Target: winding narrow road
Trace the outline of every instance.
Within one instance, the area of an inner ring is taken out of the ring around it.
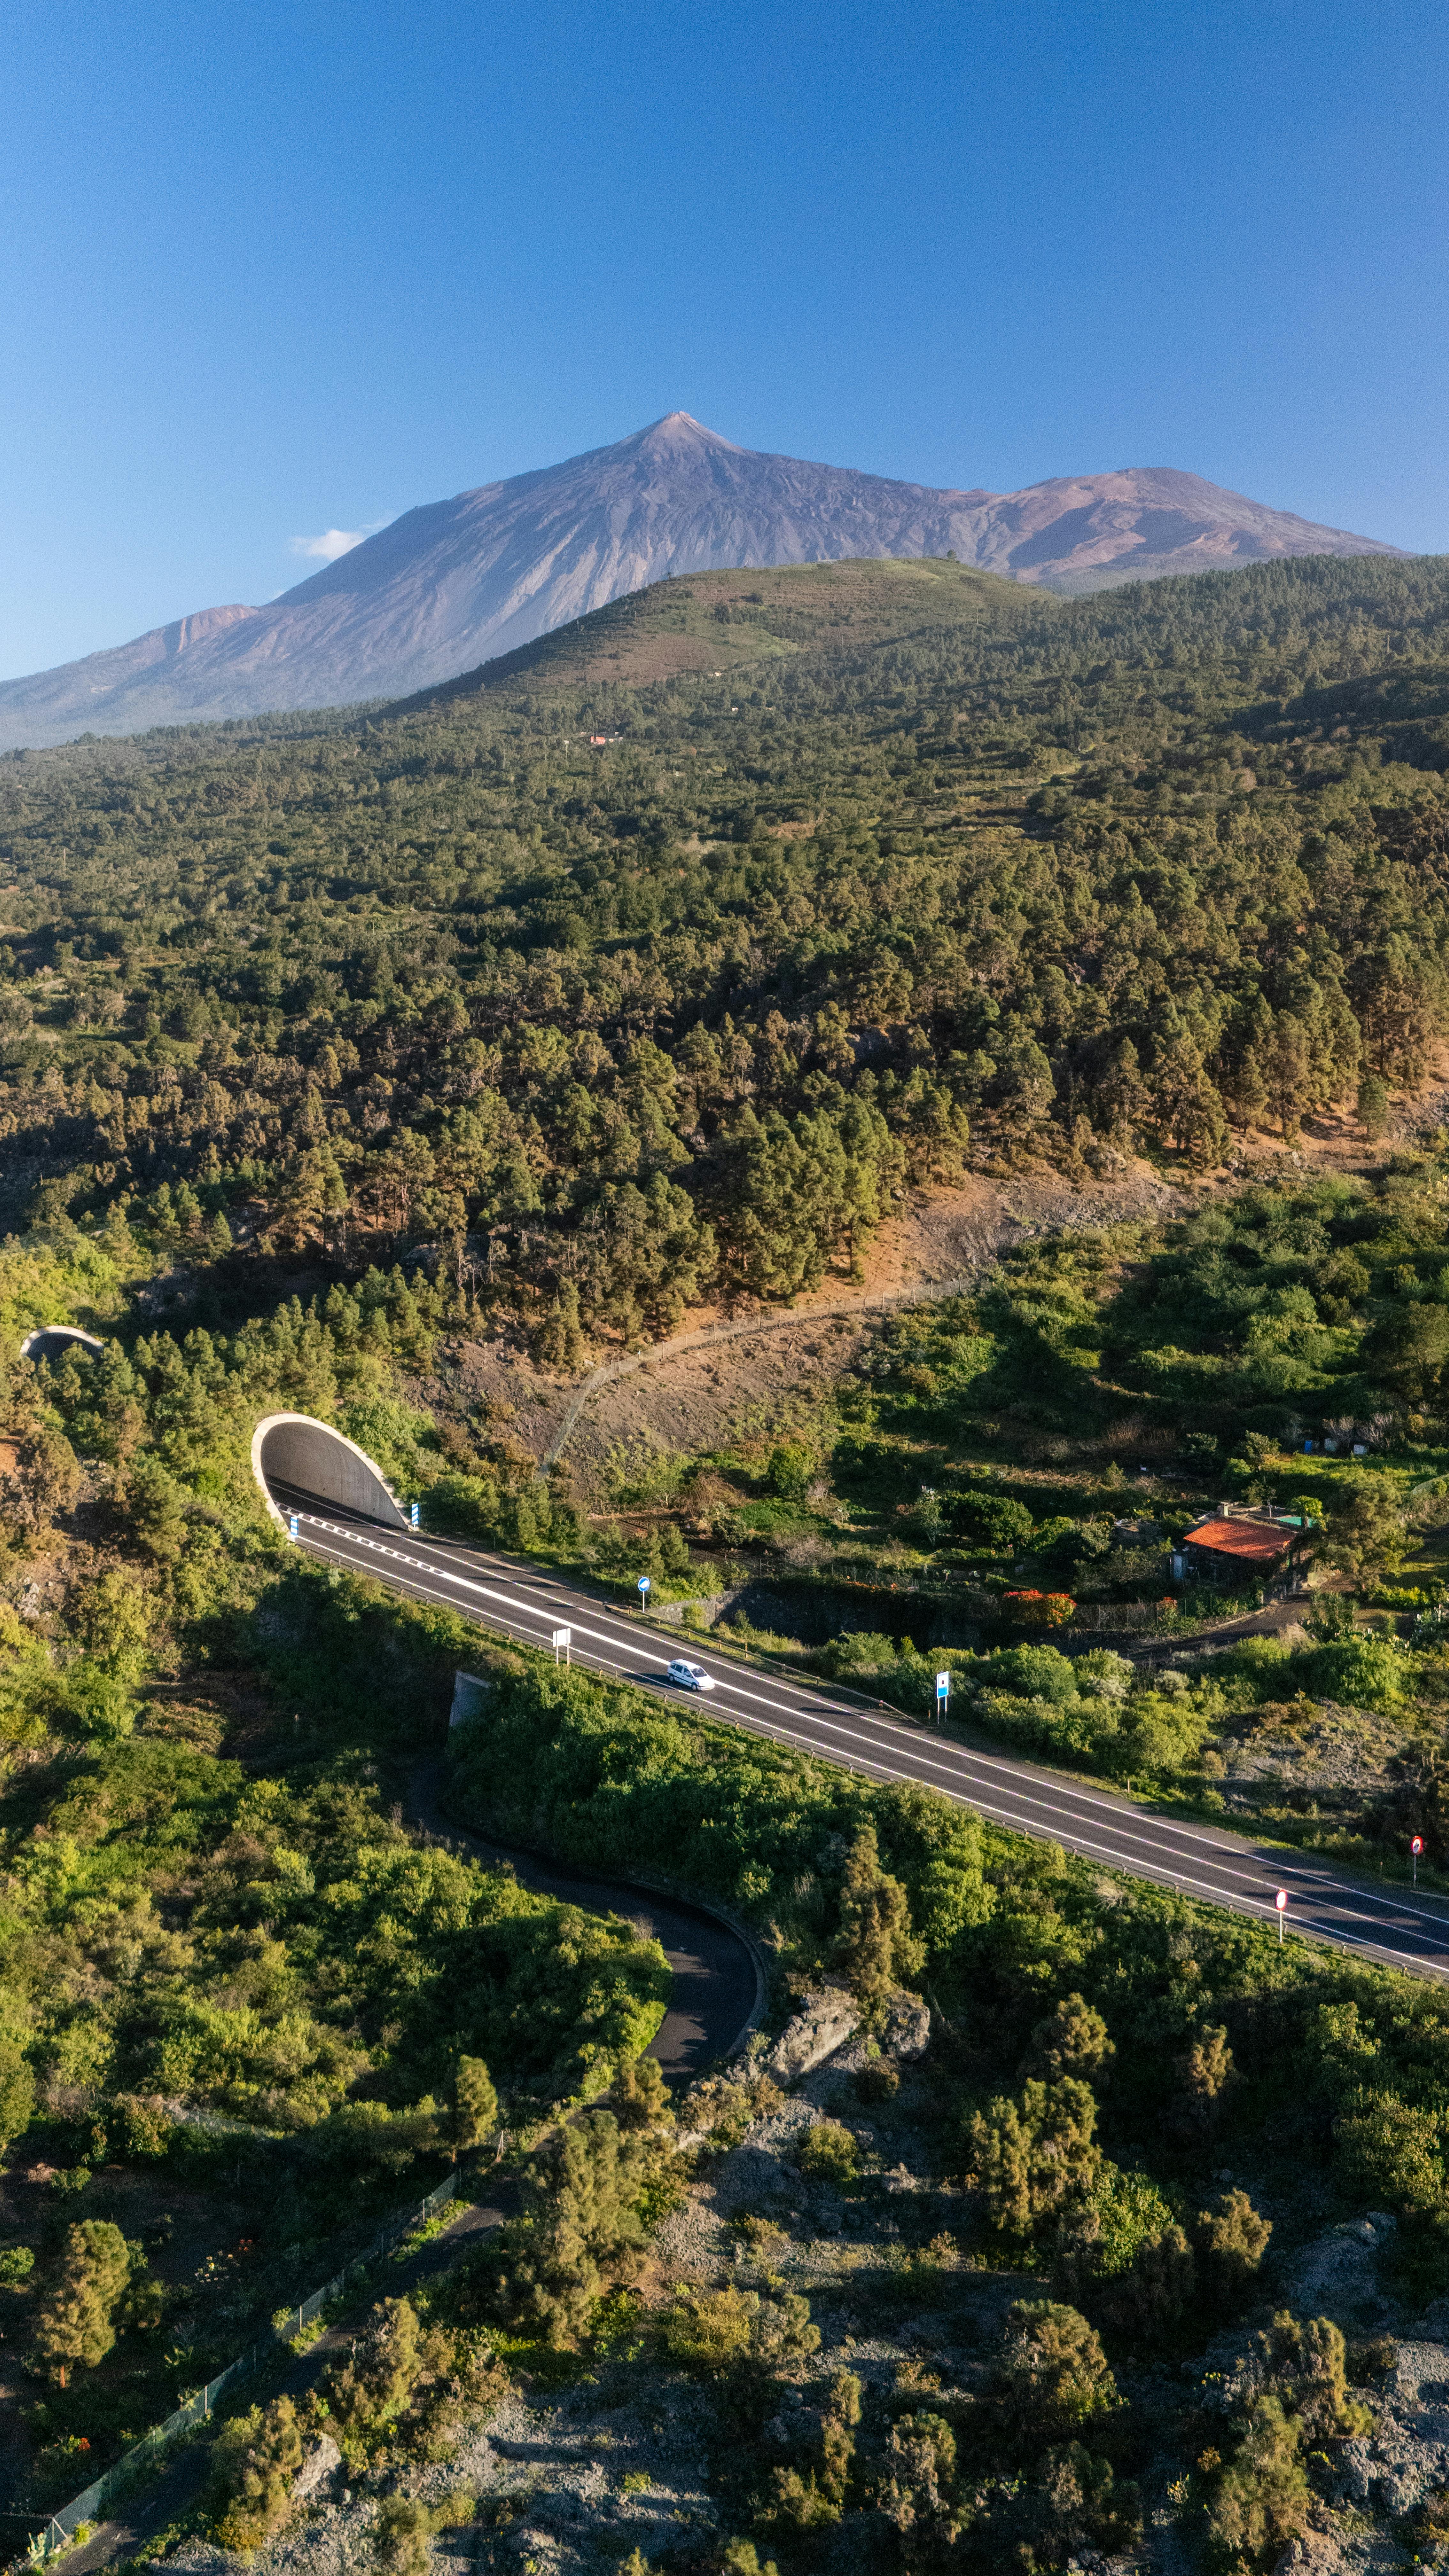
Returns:
[[[762,2010],[765,1999],[763,1970],[748,1941],[716,1916],[638,1885],[604,1880],[466,1832],[440,1808],[441,1762],[420,1766],[411,1779],[409,1802],[413,1818],[439,1839],[490,1865],[507,1864],[524,1887],[599,1914],[620,1914],[660,1943],[672,1972],[671,1996],[662,2022],[646,2054],[656,2058],[670,2081],[686,2080],[717,2059],[736,2054]]]
[[[617,1609],[559,1575],[486,1550],[372,1523],[317,1497],[273,1486],[279,1509],[296,1514],[298,1542],[310,1555],[413,1598],[442,1605],[506,1637],[547,1648],[553,1628],[569,1626],[574,1663],[674,1699],[666,1668],[682,1652],[704,1667],[715,1685],[698,1712],[875,1777],[922,1782],[1014,1831],[1054,1840],[1086,1859],[1260,1920],[1273,1920],[1277,1890],[1288,1892],[1287,1929],[1435,1978],[1449,1975],[1449,1901],[1365,1881],[1317,1856],[1258,1844],[1245,1836],[1169,1817],[1119,1796],[816,1686],[808,1686]]]

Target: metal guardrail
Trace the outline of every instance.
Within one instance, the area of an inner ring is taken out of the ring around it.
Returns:
[[[219,2398],[234,2385],[264,2365],[277,2349],[298,2335],[366,2266],[397,2246],[455,2196],[458,2178],[454,2173],[402,2218],[391,2222],[341,2270],[272,2325],[272,2329],[129,2450],[84,2491],[48,2517],[44,2528],[31,2536],[27,2549],[11,2562],[6,2576],[37,2567],[73,2545],[79,2527],[97,2520],[109,2500],[131,2484],[178,2437],[209,2418]]]

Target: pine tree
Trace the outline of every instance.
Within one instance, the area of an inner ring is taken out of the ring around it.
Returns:
[[[1053,2013],[1038,2023],[1033,2033],[1029,2062],[1034,2072],[1039,2071],[1050,2079],[1071,2075],[1085,2079],[1099,2076],[1116,2054],[1103,2016],[1075,1991],[1060,2000]]]
[[[1304,1110],[1314,1104],[1310,1053],[1306,1030],[1291,1012],[1279,1012],[1275,1018],[1265,1057],[1264,1070],[1269,1105],[1285,1142],[1297,1136]]]
[[[113,2222],[91,2220],[71,2227],[59,2273],[37,2319],[37,2347],[60,2387],[66,2387],[72,2366],[96,2367],[113,2348],[117,2339],[117,2316],[132,2278],[133,2253],[120,2229]]]
[[[512,2238],[513,2259],[501,2285],[505,2305],[523,2321],[539,2325],[555,2347],[574,2342],[606,2285],[633,2276],[644,2240],[639,2201],[645,2171],[638,2143],[623,2137],[613,2116],[602,2111],[568,2126],[548,2154],[536,2160],[530,2180],[530,2207]]]
[[[1025,2239],[1087,2189],[1100,2167],[1100,2151],[1094,2143],[1097,2108],[1091,2089],[1074,2076],[1049,2084],[1030,2078],[1017,2101],[1000,2097],[971,2119],[967,2135],[967,2179],[981,2193],[990,2223],[1003,2234]]]
[[[878,2008],[904,1979],[919,1972],[925,1957],[924,1945],[913,1936],[906,1892],[900,1882],[882,1871],[874,1827],[863,1827],[848,1855],[840,1906],[840,1930],[837,1954],[851,1988],[866,2006]]]
[[[0,2035],[0,2152],[24,2132],[33,2114],[36,2096],[34,2078],[26,2056],[19,2042]]]
[[[474,2152],[496,2133],[498,2122],[498,2097],[486,2064],[481,2058],[461,2056],[456,2071],[451,2145],[454,2163],[461,2156]]]
[[[1258,2214],[1246,2192],[1237,2187],[1218,2196],[1210,2208],[1199,2213],[1196,2224],[1196,2239],[1200,2268],[1210,2292],[1226,2307],[1240,2300],[1252,2275],[1259,2269],[1272,2233],[1272,2223]]]

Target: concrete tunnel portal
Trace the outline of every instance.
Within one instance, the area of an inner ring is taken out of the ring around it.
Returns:
[[[360,1447],[335,1428],[302,1413],[280,1413],[265,1417],[256,1427],[251,1448],[252,1470],[270,1515],[283,1524],[288,1509],[322,1510],[406,1529],[410,1522],[378,1466]]]
[[[105,1350],[102,1338],[75,1326],[57,1323],[38,1327],[27,1334],[21,1344],[21,1357],[36,1364],[47,1363],[58,1364],[73,1353],[85,1359],[94,1359]]]

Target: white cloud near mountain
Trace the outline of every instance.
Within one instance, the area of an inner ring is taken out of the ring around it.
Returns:
[[[334,562],[361,543],[368,530],[349,532],[333,528],[315,536],[297,536],[290,540],[291,551],[298,556],[327,563]]]

